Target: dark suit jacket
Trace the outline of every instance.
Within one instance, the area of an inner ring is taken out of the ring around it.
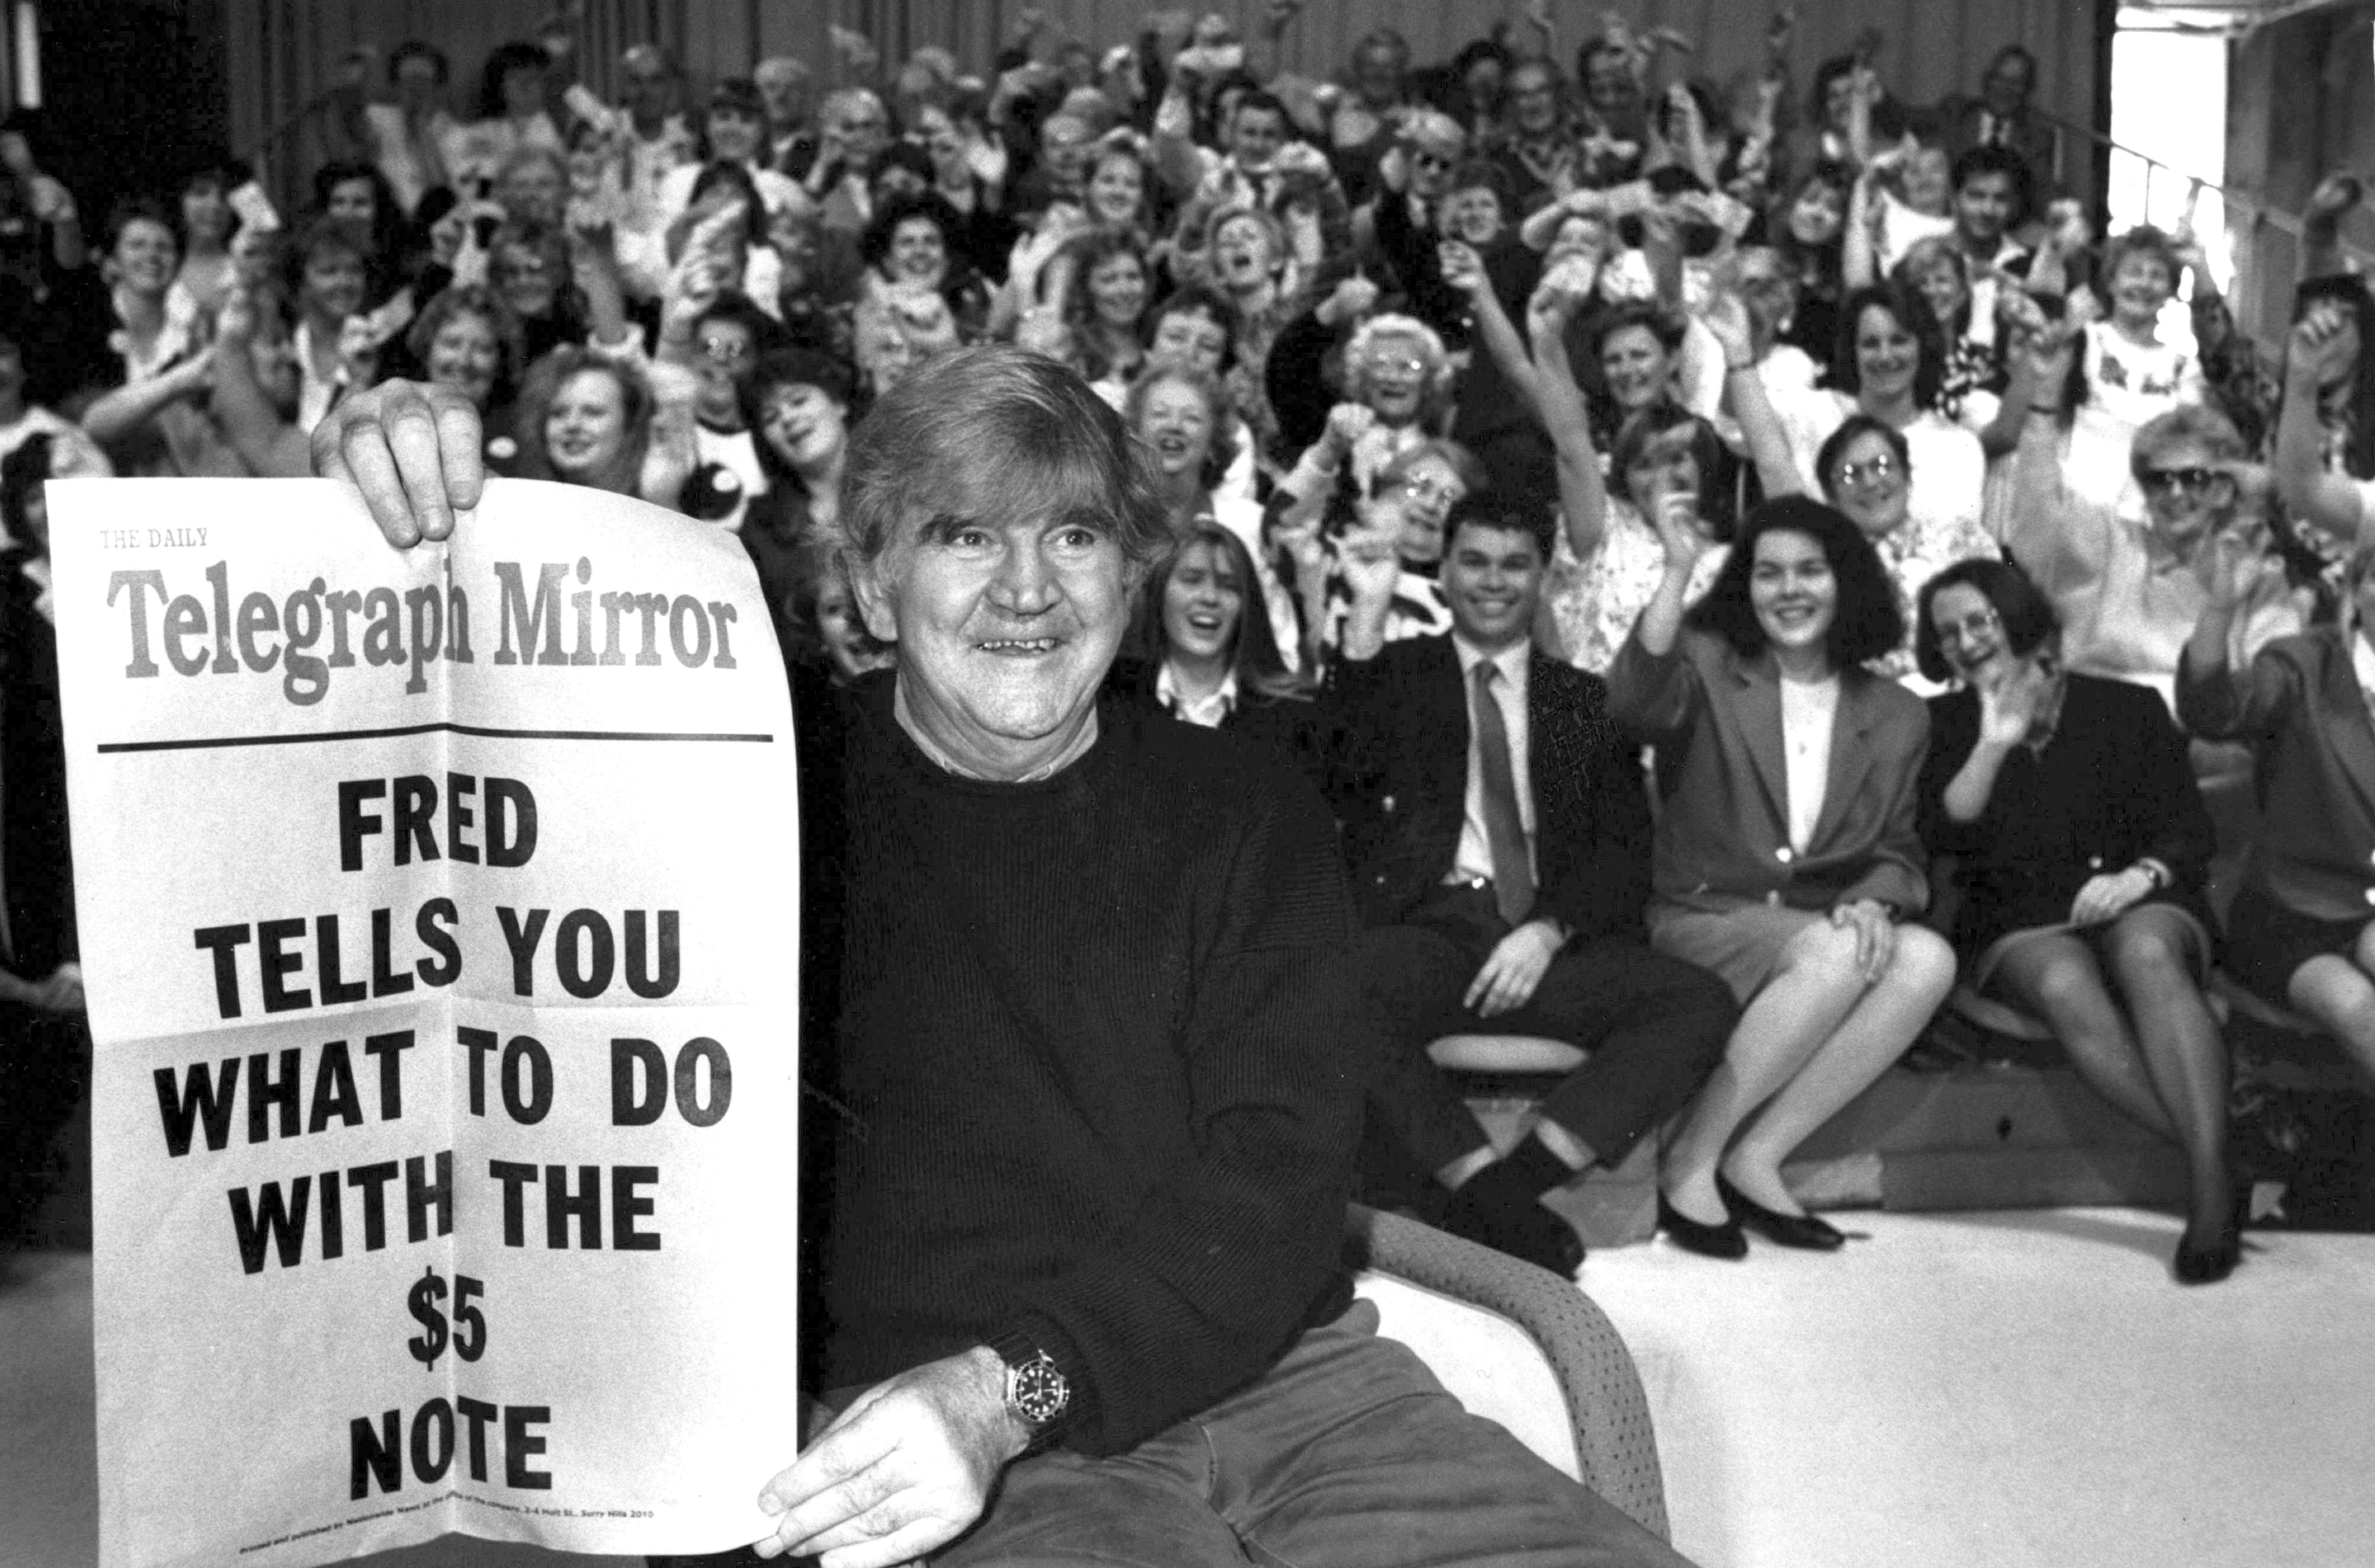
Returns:
[[[1220,731],[1295,770],[1326,793],[1330,760],[1338,750],[1334,710],[1317,701],[1241,691],[1240,700],[1217,727]],[[1171,716],[1156,695],[1160,664],[1150,660],[1121,658],[1110,668],[1102,691],[1105,698],[1146,713]]]
[[[1790,847],[1786,765],[1778,672],[1770,654],[1745,660],[1713,634],[1685,629],[1669,654],[1656,658],[1630,636],[1609,668],[1615,720],[1655,747],[1660,805],[1654,872],[1659,899],[1694,910],[1725,914],[1753,901],[1817,910],[1868,897],[1917,914],[1927,903],[1926,856],[1917,829],[1918,778],[1930,731],[1927,707],[1900,684],[1861,669],[1842,671],[1823,808],[1803,855]]]
[[[2045,203],[2059,193],[2061,182],[2059,170],[2060,131],[2042,112],[2028,107],[2015,116],[2006,143],[2028,167],[2031,178],[2031,216],[2041,216]],[[1929,114],[1949,157],[1956,157],[1979,143],[1988,109],[1983,99],[1953,94],[1940,101]]]
[[[2205,674],[2189,658],[2180,664],[2177,684],[2178,716],[2190,731],[2204,739],[2243,739],[2254,747],[2262,818],[2247,860],[2245,878],[2296,913],[2329,921],[2366,920],[2375,895],[2375,727],[2353,670],[2351,651],[2339,631],[2330,627],[2275,640],[2261,651],[2248,670]]]
[[[1341,665],[1330,699],[1341,706],[1343,743],[1331,778],[1359,914],[1372,926],[1403,921],[1453,869],[1463,821],[1471,730],[1466,690],[1453,641],[1447,635],[1390,643],[1373,661]],[[1624,745],[1607,717],[1606,687],[1598,678],[1535,652],[1528,675],[1529,766],[1535,817],[1536,914],[1562,920],[1577,940],[1640,934],[1648,888],[1648,817],[1637,751]]]

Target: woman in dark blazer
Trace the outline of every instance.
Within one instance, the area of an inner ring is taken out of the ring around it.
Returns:
[[[1872,544],[1844,514],[1810,498],[1790,497],[1764,503],[1745,518],[1723,570],[1684,625],[1684,600],[1703,538],[1661,512],[1665,577],[1608,673],[1613,718],[1655,746],[1660,813],[1654,836],[1652,945],[1721,973],[1745,1008],[1724,1057],[1669,1149],[1660,1185],[1660,1222],[1678,1244],[1715,1256],[1743,1256],[1743,1223],[1780,1244],[1828,1250],[1844,1241],[1837,1230],[1803,1212],[1779,1178],[1782,1161],[1804,1138],[1879,1077],[1911,1043],[1953,984],[1954,955],[1941,937],[1902,920],[1921,911],[1929,893],[1916,824],[1917,783],[1930,725],[1924,705],[1898,684],[1861,668],[1903,638],[1895,592]]]
[[[2083,1078],[2122,1114],[2180,1143],[2192,1181],[2188,1223],[2174,1261],[2181,1283],[2223,1279],[2240,1256],[2232,1173],[2227,1159],[2227,1050],[2201,988],[2213,957],[2213,920],[2204,890],[2215,834],[2190,768],[2187,744],[2152,689],[2065,671],[2051,605],[2016,565],[1970,559],[1941,572],[1920,591],[1916,646],[1924,676],[1960,684],[1931,701],[1932,745],[1922,778],[1923,836],[1933,851],[1958,858],[1964,896],[1953,933],[1975,989],[1993,989],[2049,1024]]]
[[[1329,716],[1313,699],[1314,687],[1286,669],[1272,633],[1250,552],[1235,531],[1206,519],[1190,525],[1177,550],[1148,582],[1132,641],[1140,655],[1116,661],[1107,690],[1124,702],[1167,714],[1182,722],[1223,730],[1301,772],[1324,790],[1327,762],[1334,750]]]
[[[2364,1075],[2375,1081],[2375,727],[2369,712],[2375,674],[2375,556],[2362,549],[2349,566],[2344,623],[2271,642],[2244,670],[2229,666],[2225,636],[2256,575],[2256,562],[2221,538],[2206,607],[2181,657],[2177,690],[2180,718],[2198,737],[2247,740],[2255,749],[2262,819],[2229,917],[2227,972],[2264,998],[2309,1015],[2340,1040]]]

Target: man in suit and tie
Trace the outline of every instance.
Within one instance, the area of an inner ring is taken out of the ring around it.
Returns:
[[[1620,1163],[1640,1138],[1679,1110],[1717,1064],[1737,1013],[1727,986],[1702,969],[1652,952],[1643,936],[1650,827],[1637,759],[1607,721],[1604,686],[1597,678],[1531,650],[1530,637],[1549,552],[1549,516],[1486,495],[1465,498],[1451,513],[1440,578],[1454,626],[1449,634],[1398,642],[1336,672],[1347,742],[1335,789],[1363,923],[1363,973],[1385,1049],[1367,1097],[1372,1126],[1452,1190],[1445,1228],[1566,1274],[1583,1254],[1579,1239],[1539,1198],[1594,1163]],[[1544,1101],[1540,1118],[1507,1158],[1498,1159],[1457,1091],[1425,1054],[1428,1042],[1445,1033],[1477,1030],[1552,1036],[1590,1054]],[[1366,585],[1356,582],[1354,616],[1376,612]]]
[[[2018,156],[2026,168],[2030,199],[2040,206],[2060,183],[2060,133],[2056,124],[2030,106],[2037,76],[2037,58],[2025,47],[2014,42],[1998,51],[1984,73],[1979,96],[1954,94],[1942,100],[1933,112],[1949,155],[1957,158],[1977,146],[2001,147]]]

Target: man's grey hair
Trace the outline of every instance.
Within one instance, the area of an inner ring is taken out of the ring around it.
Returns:
[[[1019,518],[1069,517],[1116,538],[1134,584],[1175,546],[1167,513],[1156,493],[1144,454],[1119,416],[1076,373],[1051,359],[1007,345],[982,345],[937,356],[904,378],[865,416],[850,440],[841,525],[845,558],[853,574],[897,575],[901,556],[926,525],[943,519],[975,520],[993,526]]]

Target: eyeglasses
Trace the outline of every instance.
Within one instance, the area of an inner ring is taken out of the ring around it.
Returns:
[[[746,341],[738,342],[720,340],[707,340],[701,345],[702,354],[709,360],[721,363],[734,363],[756,358],[755,346]]]
[[[2204,495],[2219,480],[2231,480],[2232,476],[2220,469],[2198,466],[2146,470],[2139,477],[2140,485],[2148,496],[2167,498],[2180,494]]]
[[[1439,502],[1447,506],[1455,503],[1464,496],[1465,489],[1457,481],[1420,476],[1405,478],[1400,488],[1403,496],[1410,501],[1429,503]]]
[[[1385,372],[1399,371],[1406,375],[1417,376],[1424,373],[1428,368],[1427,360],[1414,357],[1401,357],[1380,353],[1371,356],[1370,364],[1373,372]]]
[[[1901,471],[1902,466],[1892,454],[1883,453],[1862,462],[1848,462],[1840,465],[1837,471],[1839,484],[1842,488],[1856,487],[1883,480]]]
[[[1967,643],[1992,634],[2001,630],[2001,619],[1996,611],[1990,607],[1957,619],[1938,624],[1937,629],[1941,643]]]
[[[1427,170],[1447,171],[1452,167],[1452,160],[1447,157],[1438,154],[1422,151],[1413,154],[1411,160],[1415,168]]]

